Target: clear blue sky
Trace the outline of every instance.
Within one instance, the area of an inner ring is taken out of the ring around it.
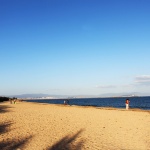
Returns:
[[[66,94],[70,95],[85,94],[92,94],[97,95],[105,93],[133,92],[150,93],[150,0],[0,0],[0,95],[20,94],[29,93]]]

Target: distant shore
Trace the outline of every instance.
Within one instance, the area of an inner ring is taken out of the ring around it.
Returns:
[[[98,107],[87,105],[84,106],[80,105],[66,105],[67,108],[67,106],[70,107],[68,106],[76,107],[87,108],[91,108],[95,109],[93,108],[98,109],[109,110],[113,110],[126,111],[125,108],[121,108],[109,107]],[[24,102],[36,104],[40,104],[47,105],[48,104],[49,105],[64,106],[66,106],[64,104],[60,104],[46,103],[32,102],[28,102],[28,100],[26,101],[27,100],[22,100],[22,102]],[[129,108],[129,111],[134,111],[145,112],[149,112],[150,114],[150,110],[146,110],[138,108]]]
[[[72,98],[64,99],[29,99],[24,101],[31,102],[45,103],[54,104],[64,104],[65,102],[69,102],[69,105],[84,106],[101,107],[109,107],[123,109],[125,108],[125,100],[128,98],[126,97],[115,97],[111,98],[77,98],[79,99],[75,98],[71,99]],[[137,109],[146,110],[150,110],[150,97],[130,97],[130,106],[129,104],[130,109]]]
[[[139,109],[130,110],[111,108],[97,108],[81,106],[76,106],[60,105],[40,103],[24,102],[18,102],[15,104],[11,104],[7,102],[0,103],[0,135],[0,146],[3,149],[15,149],[19,148],[24,150],[57,150],[63,149],[74,150],[82,150],[115,149],[135,149],[148,150],[150,146],[150,111],[139,110]]]
[[[150,97],[150,96],[142,96],[130,95],[127,95],[123,96],[79,96],[75,97],[77,96],[69,97],[31,97],[21,98],[21,97],[18,99],[26,99],[24,100],[33,99],[33,100],[36,99],[78,99],[93,98],[125,98],[123,97],[127,98],[126,97],[130,98],[139,97]]]

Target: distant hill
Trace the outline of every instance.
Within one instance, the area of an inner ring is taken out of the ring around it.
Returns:
[[[98,95],[101,97],[126,97],[139,96],[150,96],[150,94],[148,93],[147,93],[134,92],[130,93],[109,93]]]
[[[47,94],[22,94],[20,95],[12,95],[14,98],[14,96],[18,98],[32,98],[45,97],[50,96]]]
[[[109,93],[99,95],[102,97],[125,97],[136,96],[140,96],[140,93],[135,92],[133,93]]]
[[[60,95],[56,95],[44,94],[41,93],[37,94],[28,94],[14,95],[9,96],[12,97],[23,98],[21,99],[25,98],[37,98],[50,97],[59,98],[63,97],[67,97],[68,96]]]
[[[10,97],[14,97],[23,99],[28,98],[44,98],[48,97],[55,98],[89,98],[104,97],[123,97],[138,96],[150,96],[150,94],[146,93],[132,92],[134,93],[108,93],[97,95],[53,95],[40,93],[36,94],[28,94],[14,95],[8,96]]]
[[[38,94],[28,94],[14,95],[9,96],[11,97],[15,97],[23,99],[28,98],[44,98],[48,97],[55,98],[87,98],[91,97],[89,98],[94,97],[98,97],[94,95],[56,95],[44,94],[40,93]]]

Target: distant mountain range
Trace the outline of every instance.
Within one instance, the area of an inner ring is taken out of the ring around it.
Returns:
[[[64,95],[56,95],[44,94],[40,93],[38,94],[28,94],[14,95],[9,96],[11,97],[24,98],[38,98],[51,97],[55,98],[68,97]]]
[[[138,96],[150,96],[150,94],[146,93],[143,93],[136,92],[132,93],[108,93],[97,95],[58,95],[42,94],[43,93],[35,94],[29,94],[13,95],[8,96],[10,97],[15,97],[24,99],[25,98],[88,98],[103,97],[123,97]]]

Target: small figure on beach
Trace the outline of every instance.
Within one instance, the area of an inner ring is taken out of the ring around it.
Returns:
[[[126,110],[130,109],[129,108],[129,103],[130,103],[129,99],[126,99],[126,103],[125,101],[126,106]]]
[[[67,105],[69,105],[69,99],[66,101]]]
[[[11,105],[12,103],[12,99],[9,99],[10,103]]]
[[[64,105],[66,105],[66,100],[64,100]]]
[[[64,105],[69,105],[69,100],[64,100]]]
[[[16,104],[16,100],[14,100],[14,104]]]

